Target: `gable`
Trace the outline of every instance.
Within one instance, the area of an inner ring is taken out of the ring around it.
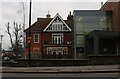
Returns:
[[[58,31],[62,32],[66,32],[71,31],[70,27],[66,24],[59,14],[57,13],[55,17],[53,19],[47,26],[43,31],[46,32],[58,32]]]

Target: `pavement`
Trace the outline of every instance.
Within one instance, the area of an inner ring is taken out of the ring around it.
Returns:
[[[91,73],[91,72],[95,73],[99,72],[97,73],[104,72],[120,72],[120,65],[96,65],[98,66],[94,65],[92,66],[68,66],[54,67],[2,67],[2,73]]]

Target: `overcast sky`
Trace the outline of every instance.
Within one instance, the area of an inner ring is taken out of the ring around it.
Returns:
[[[103,1],[104,2],[107,0],[90,0],[88,3],[88,0],[31,0],[33,1],[32,6],[32,24],[36,21],[38,17],[44,17],[45,19],[47,12],[48,14],[48,10],[51,15],[52,18],[53,16],[54,18],[55,14],[59,13],[63,19],[66,19],[68,14],[69,14],[70,11],[73,12],[73,10],[99,10],[101,6],[101,2]],[[22,5],[21,7],[21,2],[19,1],[23,1],[21,0],[2,0],[2,1],[0,0],[0,35],[2,34],[4,35],[3,42],[3,47],[4,49],[8,49],[9,46],[10,48],[10,43],[9,38],[6,32],[5,31],[6,28],[5,25],[7,22],[10,22],[12,25],[13,21],[17,21],[18,23],[22,23],[22,15],[19,13],[17,12],[21,9]],[[23,0],[24,1],[26,8],[26,29],[28,26],[28,11],[29,3],[28,1],[30,0]]]

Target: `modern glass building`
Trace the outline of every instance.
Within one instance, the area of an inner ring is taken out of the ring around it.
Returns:
[[[74,19],[73,17],[74,21],[74,47],[75,47],[74,51],[76,54],[80,53],[84,53],[85,51],[85,37],[88,35],[93,31],[97,30],[98,31],[112,31],[113,29],[113,24],[112,11],[108,11],[92,10],[74,10],[73,15],[74,13]],[[95,47],[94,45],[93,48]],[[94,53],[94,50],[93,51]]]

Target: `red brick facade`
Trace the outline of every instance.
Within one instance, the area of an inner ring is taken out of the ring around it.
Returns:
[[[120,32],[120,1],[118,2],[106,2],[105,5],[102,6],[101,10],[108,11],[112,11],[113,13],[113,31]]]

